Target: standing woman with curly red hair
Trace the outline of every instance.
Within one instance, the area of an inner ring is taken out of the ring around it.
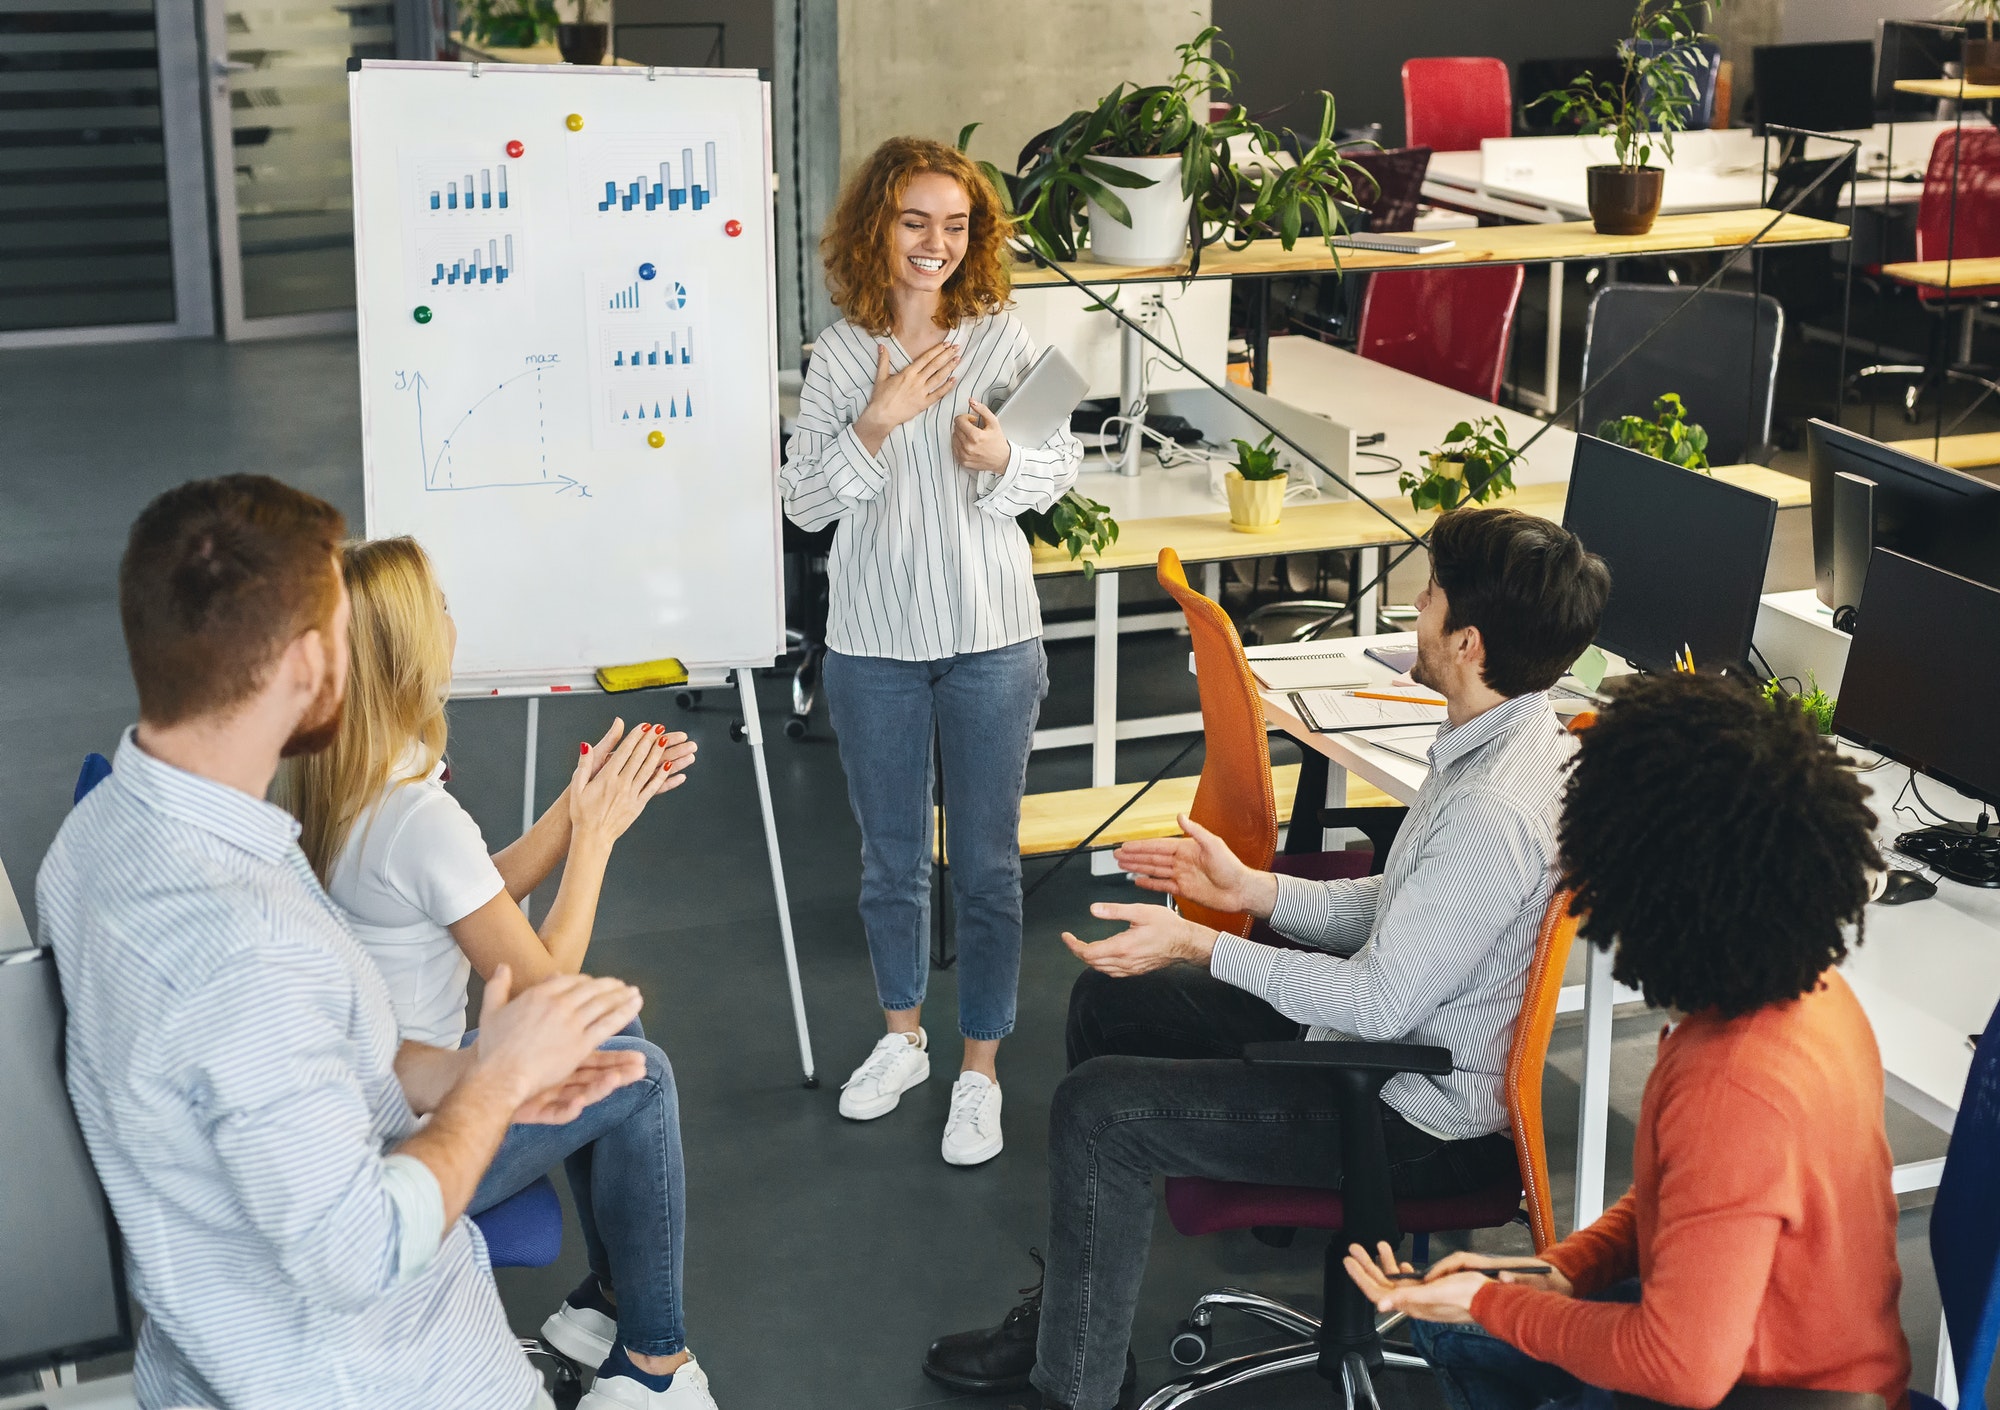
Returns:
[[[959,949],[958,992],[964,1066],[952,1092],[941,1152],[949,1164],[978,1165],[1002,1150],[996,1049],[1013,1026],[1022,945],[1018,824],[1031,736],[1048,680],[1029,547],[1015,516],[1052,507],[1074,481],[1083,448],[1064,428],[1040,446],[1012,445],[987,404],[995,389],[1014,385],[1037,351],[1007,307],[1006,241],[1012,225],[989,182],[963,153],[935,141],[898,137],[880,145],[846,186],[821,243],[830,295],[845,316],[817,337],[781,482],[786,515],[807,531],[838,524],[830,555],[831,601],[824,683],[863,845],[860,910],[888,1032],[843,1086],[840,1113],[858,1121],[883,1116],[929,1074],[928,1038],[919,1021],[928,972],[933,726],[939,733]]]

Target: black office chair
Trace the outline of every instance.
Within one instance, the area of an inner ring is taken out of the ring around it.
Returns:
[[[797,740],[808,734],[827,646],[825,641],[830,605],[828,559],[837,524],[809,533],[786,520],[783,525],[783,548],[787,565],[787,646],[794,659],[790,714],[783,726],[786,736]]]
[[[1719,466],[1767,458],[1785,311],[1774,297],[1714,289],[1693,295],[1693,304],[1666,321],[1691,296],[1688,290],[1668,286],[1612,284],[1597,292],[1588,311],[1581,377],[1587,392],[1578,413],[1578,429],[1594,434],[1603,421],[1628,414],[1652,417],[1655,398],[1666,392],[1680,393],[1689,417],[1708,431],[1710,462]],[[1592,380],[1614,365],[1599,387]],[[1638,352],[1619,366],[1620,358],[1637,346]]]
[[[1846,254],[1835,247],[1822,246],[1803,249],[1778,249],[1759,252],[1761,290],[1779,299],[1791,327],[1802,331],[1807,321],[1824,317],[1838,319],[1842,305]],[[1778,211],[1803,195],[1793,213],[1830,223],[1841,220],[1844,194],[1854,179],[1854,153],[1814,160],[1792,155],[1772,171],[1766,207]]]

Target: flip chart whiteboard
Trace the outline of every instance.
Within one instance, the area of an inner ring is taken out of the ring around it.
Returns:
[[[367,534],[416,536],[435,559],[459,632],[455,689],[586,682],[595,667],[677,656],[694,668],[768,665],[783,649],[769,91],[753,72],[363,61],[349,73]]]

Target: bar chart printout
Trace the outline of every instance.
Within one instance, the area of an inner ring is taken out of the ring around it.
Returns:
[[[487,214],[510,209],[506,166],[478,168],[442,175],[435,171],[427,172],[422,188],[422,199],[426,202],[428,214],[435,216],[472,215]]]
[[[671,152],[655,160],[635,162],[636,170],[624,175],[604,174],[596,207],[600,213],[699,213],[718,198],[716,141],[702,140],[699,147],[700,163],[697,167],[697,149],[690,141],[680,146],[677,163]]]
[[[486,239],[483,244],[475,239],[463,254],[435,249],[429,255],[433,271],[430,282],[433,287],[443,288],[503,285],[516,272],[513,248],[513,235],[507,234]]]
[[[649,338],[622,338],[611,346],[611,366],[616,369],[684,366],[693,364],[692,329],[664,330],[661,336]]]

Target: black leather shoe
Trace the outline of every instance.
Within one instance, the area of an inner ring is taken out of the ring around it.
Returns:
[[[1021,1290],[1026,1299],[1011,1310],[997,1327],[950,1334],[935,1341],[927,1352],[922,1369],[927,1376],[952,1388],[983,1393],[1028,1390],[1035,1361],[1042,1300],[1042,1278],[1033,1287]],[[1040,1269],[1044,1263],[1038,1252],[1030,1249],[1030,1257]]]
[[[1029,1390],[1031,1372],[1035,1364],[1042,1302],[1042,1279],[1031,1287],[1020,1290],[1026,1298],[996,1327],[952,1334],[933,1342],[922,1365],[925,1375],[955,1389],[988,1393]],[[1119,1404],[1128,1404],[1136,1385],[1136,1361],[1128,1350]],[[1044,1262],[1037,1251],[1030,1249],[1030,1256],[1040,1269]],[[1068,1410],[1044,1395],[1043,1404]]]

